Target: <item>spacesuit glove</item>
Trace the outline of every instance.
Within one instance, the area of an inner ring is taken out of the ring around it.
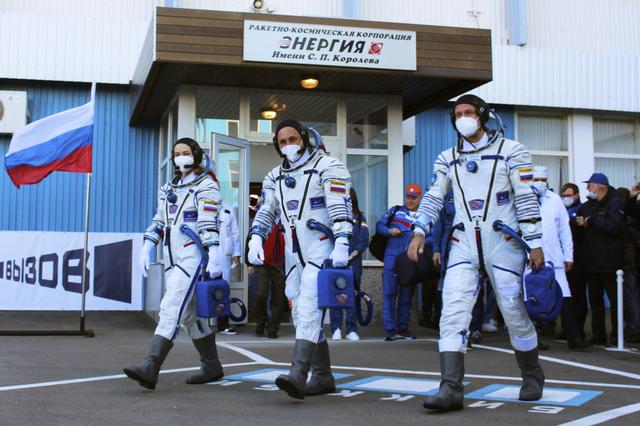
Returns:
[[[335,242],[334,248],[329,257],[332,261],[334,267],[338,267],[338,268],[347,266],[348,262],[349,254],[349,243],[348,238],[344,237],[338,237]]]
[[[254,234],[251,238],[248,245],[249,250],[248,253],[248,261],[253,265],[262,265],[264,262],[264,252],[262,238],[258,235]]]
[[[148,272],[150,265],[150,257],[151,253],[155,246],[155,244],[149,240],[145,240],[139,256],[139,265],[142,271],[144,277],[148,277]]]
[[[210,278],[213,279],[218,278],[222,276],[222,271],[220,266],[218,260],[217,256],[212,256],[210,252],[210,255],[209,260],[206,267],[206,271],[208,272]]]

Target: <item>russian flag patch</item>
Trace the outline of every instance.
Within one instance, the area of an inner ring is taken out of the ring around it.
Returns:
[[[520,169],[519,168],[519,172],[520,180],[524,182],[532,181],[533,179],[533,171],[532,167],[525,167]]]
[[[339,181],[330,181],[330,190],[331,192],[345,194],[347,185],[343,182]]]

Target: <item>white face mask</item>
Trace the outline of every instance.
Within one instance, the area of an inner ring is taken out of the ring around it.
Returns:
[[[596,198],[597,200],[597,193],[593,191],[589,191],[586,196],[587,196],[587,198],[595,200]]]
[[[531,182],[531,186],[538,195],[544,195],[547,189],[547,183],[542,181]]]
[[[281,151],[286,157],[290,163],[294,163],[301,157],[302,153],[299,153],[300,149],[300,145],[286,145],[285,147],[281,148]]]
[[[174,162],[181,172],[184,173],[191,169],[193,167],[194,163],[194,159],[192,156],[182,155],[174,158]]]
[[[572,197],[563,197],[562,199],[564,206],[568,208],[569,207],[573,204],[574,201]]]
[[[455,123],[457,131],[464,137],[467,138],[475,134],[479,127],[477,120],[473,118],[469,117],[464,117],[464,116],[457,119]]]

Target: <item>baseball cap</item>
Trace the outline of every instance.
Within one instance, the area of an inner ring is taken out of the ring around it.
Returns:
[[[418,197],[422,195],[422,191],[419,185],[415,184],[409,184],[405,189],[405,195],[410,195]]]
[[[593,183],[605,185],[609,185],[609,183],[608,179],[606,175],[602,173],[593,173],[589,179],[583,182],[586,183]]]

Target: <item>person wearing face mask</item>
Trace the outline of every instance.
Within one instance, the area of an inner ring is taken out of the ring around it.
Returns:
[[[231,270],[239,266],[240,262],[241,247],[240,240],[240,233],[237,221],[236,216],[231,206],[223,202],[219,214],[220,231],[219,238],[219,261],[222,271],[223,279],[231,284]],[[229,317],[221,317],[217,319],[217,330],[219,333],[233,335],[237,334],[234,328],[229,325]]]
[[[592,344],[607,345],[607,339],[603,294],[606,290],[611,306],[610,310],[612,327],[610,344],[616,344],[617,316],[616,271],[623,268],[624,260],[624,240],[623,235],[626,223],[624,213],[624,202],[614,188],[610,186],[607,176],[602,173],[595,173],[587,180],[588,200],[577,211],[576,224],[583,229],[584,233],[582,252],[588,285],[589,299],[592,311]]]
[[[573,267],[566,272],[572,297],[576,321],[576,325],[579,339],[583,341],[585,340],[584,326],[588,309],[587,302],[587,283],[584,262],[582,258],[582,245],[584,229],[576,224],[575,220],[578,210],[582,204],[580,198],[579,187],[573,183],[566,183],[561,188],[562,202],[566,208],[569,219],[571,229],[573,244],[573,256],[574,260]]]
[[[579,335],[573,305],[572,296],[566,274],[573,269],[573,242],[568,214],[564,204],[560,197],[548,188],[548,175],[547,168],[543,166],[533,166],[533,179],[531,186],[539,199],[542,222],[542,245],[545,256],[545,260],[553,263],[555,272],[555,278],[562,290],[563,300],[561,315],[562,326],[567,339],[569,350],[582,350],[589,346]],[[552,323],[555,329],[555,322]]]
[[[219,277],[222,273],[219,263],[219,223],[218,219],[221,200],[219,185],[213,174],[208,171],[208,159],[197,142],[190,138],[181,138],[172,147],[172,159],[175,166],[175,177],[161,187],[158,193],[158,206],[151,225],[144,234],[144,244],[139,259],[145,278],[149,269],[151,251],[161,242],[164,250],[165,276],[165,292],[160,305],[159,321],[146,356],[141,365],[131,365],[124,369],[125,374],[145,388],[154,389],[157,383],[159,371],[173,344],[181,327],[186,330],[201,358],[201,370],[187,379],[186,384],[198,384],[215,381],[223,377],[223,370],[217,354],[215,335],[208,325],[208,320],[195,317],[195,299],[193,295],[196,282],[204,271],[201,270],[201,250],[195,245],[201,243],[210,256],[205,269],[212,278]],[[180,229],[185,225],[199,236],[200,242],[194,241]]]
[[[416,262],[424,244],[424,239],[438,219],[447,192],[452,187],[456,211],[443,284],[439,347],[442,378],[439,391],[436,395],[425,397],[423,407],[446,411],[463,409],[464,354],[467,348],[466,340],[473,307],[482,281],[488,280],[494,289],[497,302],[505,321],[523,380],[519,396],[520,400],[532,401],[541,399],[544,383],[544,375],[538,360],[538,345],[537,334],[525,308],[522,291],[522,272],[526,257],[518,244],[493,228],[495,221],[500,220],[509,227],[520,230],[523,238],[531,248],[529,265],[538,269],[544,264],[539,204],[530,186],[533,176],[531,155],[521,143],[505,138],[500,124],[495,131],[486,127],[490,116],[489,107],[483,99],[473,95],[463,95],[454,103],[451,113],[451,124],[458,133],[456,145],[442,152],[435,160],[434,173],[431,186],[422,199],[408,252],[409,258]],[[498,115],[494,113],[496,121],[500,123]]]
[[[322,148],[322,139],[316,131],[295,120],[287,119],[280,122],[276,128],[273,142],[276,152],[282,159],[282,163],[267,174],[262,185],[262,205],[256,214],[250,233],[248,260],[252,265],[261,265],[264,261],[263,244],[272,228],[275,218],[279,215],[285,230],[285,271],[286,281],[285,292],[292,305],[292,314],[296,335],[292,364],[289,373],[281,375],[276,379],[276,385],[292,398],[303,399],[307,395],[314,395],[335,392],[335,382],[330,366],[329,348],[322,329],[322,312],[318,307],[317,277],[324,261],[329,258],[335,268],[348,266],[349,250],[349,239],[352,234],[352,210],[350,198],[351,177],[345,166],[339,161],[325,154]],[[322,233],[308,228],[307,223],[311,218],[333,230],[334,242]],[[307,384],[307,374],[311,368],[312,375]]]

